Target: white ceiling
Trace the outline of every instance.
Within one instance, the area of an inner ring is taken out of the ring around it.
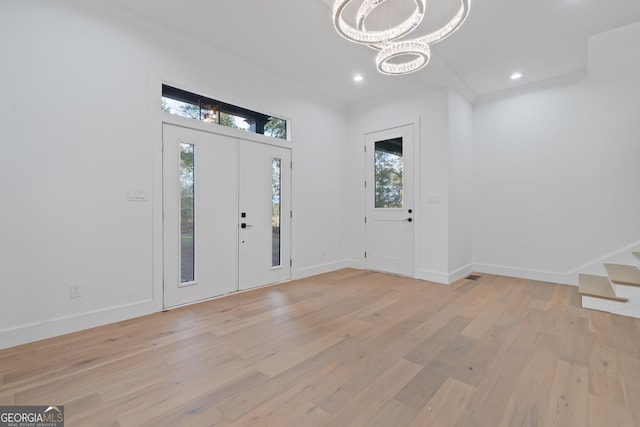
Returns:
[[[473,0],[469,17],[461,29],[446,40],[434,46],[432,63],[422,70],[408,76],[382,76],[376,71],[374,62],[375,50],[346,41],[335,32],[331,17],[331,0],[238,0],[222,1],[200,0],[110,0],[123,8],[166,27],[208,43],[345,104],[353,104],[394,93],[411,91],[423,87],[443,86],[444,78],[459,80],[475,96],[485,95],[523,85],[541,82],[585,70],[588,36],[640,20],[640,0]],[[437,11],[451,9],[452,0],[431,0],[427,5],[427,16],[441,16]],[[514,71],[520,71],[524,77],[515,83],[508,78]],[[358,72],[364,76],[364,82],[356,83],[351,79]]]

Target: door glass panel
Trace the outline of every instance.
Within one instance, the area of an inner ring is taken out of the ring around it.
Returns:
[[[181,244],[180,248],[181,268],[181,284],[195,282],[195,262],[194,258],[195,246],[195,236],[194,232],[195,224],[194,205],[195,201],[194,158],[194,144],[180,143],[180,199],[181,213],[180,232]]]
[[[402,137],[398,138],[375,142],[374,160],[375,170],[375,208],[403,208],[403,144]]]
[[[281,159],[277,158],[273,158],[272,165],[272,216],[271,220],[272,228],[272,267],[277,267],[281,265],[281,226],[280,228],[281,215]]]

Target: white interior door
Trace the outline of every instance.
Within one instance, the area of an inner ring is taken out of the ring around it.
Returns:
[[[239,177],[240,193],[239,266],[239,289],[247,289],[268,284],[290,280],[290,213],[291,175],[290,170],[291,156],[290,149],[240,140],[240,172]]]
[[[164,307],[171,307],[204,299],[238,290],[238,226],[237,139],[166,124],[163,127],[163,192],[164,228]]]
[[[413,124],[366,135],[366,253],[365,264],[368,269],[409,276],[413,276],[414,241],[413,170]]]

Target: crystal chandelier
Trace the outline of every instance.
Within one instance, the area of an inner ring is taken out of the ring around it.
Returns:
[[[425,14],[426,0],[412,0],[415,5],[413,12],[402,21],[390,24],[384,29],[366,30],[366,21],[370,14],[388,0],[358,0],[357,13],[352,6],[350,14],[346,13],[347,6],[356,0],[336,0],[333,7],[333,21],[337,32],[346,39],[353,42],[366,45],[377,51],[376,60],[376,65],[379,72],[388,75],[400,75],[412,73],[426,66],[429,61],[431,53],[430,46],[445,39],[458,29],[464,22],[468,15],[471,0],[459,0],[460,8],[452,19],[440,28],[425,35],[409,39],[405,37],[419,26]],[[399,0],[389,0],[395,2]]]

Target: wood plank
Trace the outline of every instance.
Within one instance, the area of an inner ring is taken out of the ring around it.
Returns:
[[[533,309],[543,311],[547,311],[547,310],[549,306],[549,301],[545,301],[537,299],[533,299],[530,303],[528,307],[529,309]]]
[[[579,291],[581,295],[621,302],[628,302],[627,298],[617,296],[607,277],[583,274],[579,274]]]
[[[432,360],[410,381],[395,395],[395,399],[418,410],[422,408],[435,394],[449,377],[454,370],[454,367],[440,360]]]
[[[614,338],[613,343],[614,347],[621,356],[625,355],[635,359],[640,359],[640,343],[637,338],[637,335],[628,332],[634,330],[636,325],[640,326],[640,320],[626,316],[612,315],[611,318]]]
[[[481,313],[477,316],[463,329],[461,333],[466,336],[476,339],[480,339],[486,335],[488,330],[496,323],[505,310],[505,305],[503,304],[495,303],[490,305]]]
[[[632,415],[628,407],[622,404],[600,397],[589,394],[588,399],[587,424],[584,424],[588,427],[637,427]]]
[[[504,345],[496,354],[477,388],[468,410],[458,420],[455,427],[472,427],[497,426],[503,416],[514,389],[531,353],[530,351]]]
[[[571,302],[573,287],[571,286],[565,285],[563,286],[557,286],[554,291],[548,306],[548,310],[555,310],[563,312],[566,312]]]
[[[598,334],[592,334],[590,351],[589,378],[589,385],[590,393],[596,396],[603,397],[622,404],[625,404],[624,378],[619,366],[619,356],[614,347],[609,344],[608,337],[603,337]]]
[[[507,427],[516,425],[521,426],[540,426],[544,424],[549,394],[553,379],[555,367],[555,360],[552,352],[544,350],[534,350],[521,373],[517,384],[511,391],[511,396],[498,426]]]
[[[408,426],[415,418],[418,412],[417,410],[394,399],[386,403],[381,412],[377,418],[368,420],[369,424],[365,427],[378,427],[401,426]]]
[[[321,386],[322,379],[331,373],[335,366],[329,365],[309,376],[282,393],[276,396],[234,421],[231,425],[236,426],[267,425],[303,425],[308,426],[325,425],[330,416],[328,412],[317,406],[312,399],[313,393],[308,392]]]
[[[637,423],[640,418],[640,359],[623,354],[620,357],[620,365],[625,394],[625,402],[633,416],[633,418]]]
[[[610,278],[613,283],[632,286],[636,286],[640,287],[640,271],[637,267],[628,265],[616,264],[604,264],[606,270]]]
[[[406,359],[423,366],[430,362],[438,353],[447,346],[449,342],[457,337],[460,333],[472,320],[471,318],[459,316],[456,316],[444,325],[433,334],[422,342],[416,345],[414,349],[406,355]]]
[[[561,427],[572,426],[585,426],[587,422],[588,388],[588,368],[585,366],[574,364],[559,359],[556,365],[548,403],[545,421],[545,426]]]
[[[495,325],[488,332],[468,354],[464,360],[457,364],[456,370],[452,373],[452,377],[475,387],[479,386],[484,377],[489,374],[492,363],[495,359],[505,339],[505,327],[500,325]]]
[[[454,426],[463,413],[467,412],[476,389],[467,384],[452,378],[448,378],[442,386],[417,415],[411,426],[414,427],[433,426],[446,427]]]
[[[422,368],[421,366],[401,358],[396,364],[380,375],[370,386],[365,389],[358,395],[353,397],[350,402],[339,411],[329,420],[328,425],[341,425],[366,426],[370,425],[371,421],[378,418],[380,413],[384,410],[385,403],[391,401],[396,394],[407,382],[411,381]]]
[[[503,344],[507,347],[517,347],[526,350],[531,348],[545,320],[546,312],[531,308],[522,314],[516,320],[513,326],[506,331],[505,343]]]

